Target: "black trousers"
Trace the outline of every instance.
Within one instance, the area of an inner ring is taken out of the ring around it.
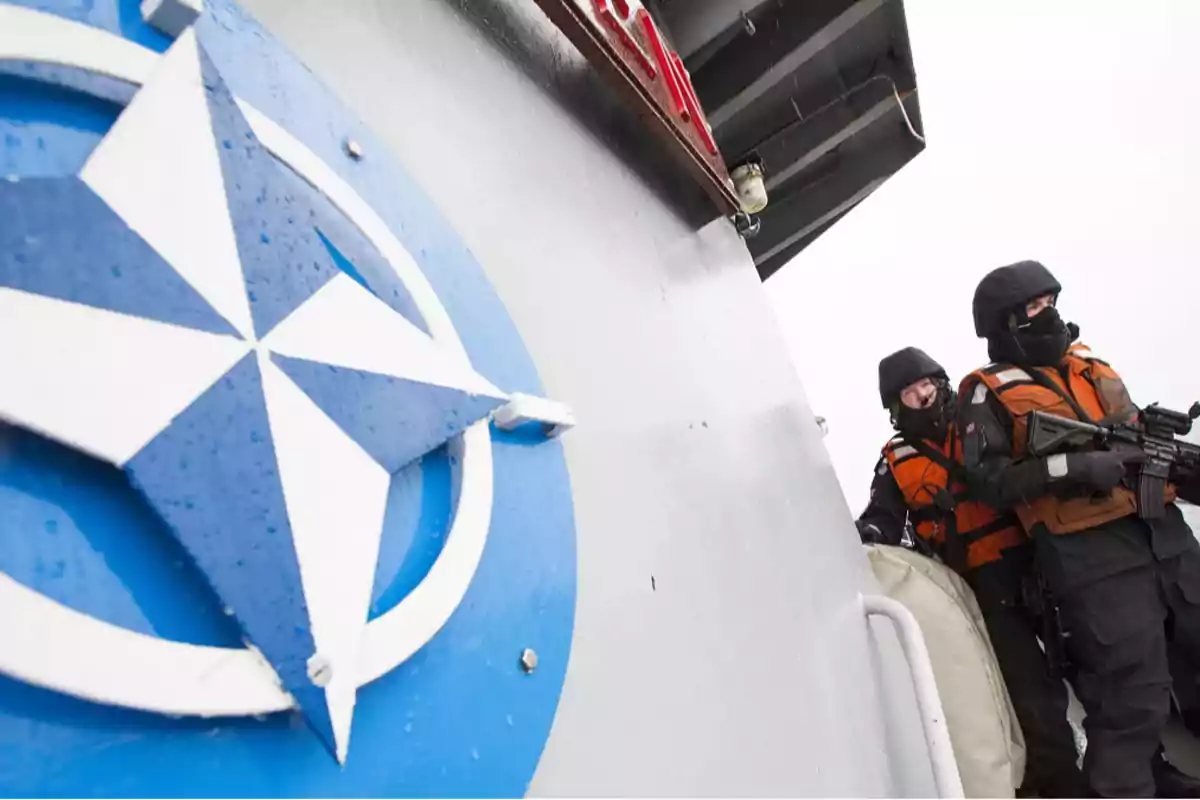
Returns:
[[[1076,667],[1075,688],[1087,713],[1084,725],[1089,741],[1083,771],[1093,794],[1110,797],[1153,797],[1156,789],[1151,765],[1169,716],[1171,679],[1168,661],[1165,624],[1170,616],[1174,645],[1191,664],[1200,664],[1200,547],[1194,540],[1179,554],[1139,565],[1057,593],[1071,658]]]
[[[1087,788],[1077,764],[1078,756],[1072,732],[1066,716],[1069,698],[1064,680],[1052,676],[1049,664],[1038,642],[1039,622],[1021,604],[1021,570],[1014,564],[998,563],[981,567],[972,574],[971,579],[998,662],[1026,742],[1027,757],[1023,793],[1046,797],[1082,797]]]

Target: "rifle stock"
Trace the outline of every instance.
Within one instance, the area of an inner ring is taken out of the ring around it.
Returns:
[[[1139,514],[1142,518],[1161,518],[1165,508],[1164,491],[1168,482],[1179,483],[1195,479],[1200,472],[1200,446],[1175,439],[1190,432],[1193,420],[1200,416],[1200,402],[1196,402],[1186,413],[1162,408],[1155,403],[1142,410],[1134,423],[1094,424],[1037,411],[1028,413],[1026,450],[1033,456],[1040,457],[1067,452],[1109,448],[1118,443],[1139,447],[1146,455],[1146,460],[1138,466],[1136,480]]]
[[[1039,411],[1029,412],[1027,450],[1032,456],[1041,457],[1072,450],[1080,450],[1091,445],[1104,446],[1107,442],[1106,432],[1103,427]]]

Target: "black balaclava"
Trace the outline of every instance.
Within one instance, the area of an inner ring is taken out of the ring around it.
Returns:
[[[951,388],[947,376],[942,366],[917,347],[906,347],[886,357],[879,363],[879,387],[881,400],[884,407],[889,409],[894,427],[905,435],[940,442],[944,441],[950,422],[953,418],[955,394]],[[932,378],[939,389],[931,405],[922,409],[910,409],[899,400],[900,392],[909,385],[924,378]]]
[[[1060,363],[1070,345],[1079,335],[1079,327],[1071,323],[1064,323],[1056,307],[1052,306],[1046,307],[1031,319],[1027,319],[1023,305],[1011,311],[1009,330],[998,333],[988,338],[989,357],[995,362],[1007,362],[1030,366],[1055,366]]]
[[[992,270],[978,285],[973,302],[973,312],[977,336],[987,338],[989,356],[993,361],[1030,366],[1053,366],[1058,364],[1079,333],[1078,326],[1063,322],[1055,306],[1047,307],[1032,319],[1027,318],[1025,307],[1029,301],[1043,295],[1052,295],[1056,300],[1062,286],[1043,265],[1034,261],[1025,261]]]
[[[932,403],[924,408],[914,410],[897,399],[893,413],[893,423],[897,430],[906,436],[929,440],[940,443],[945,440],[954,414],[956,395],[945,378],[938,377],[934,379],[937,386],[937,393]]]

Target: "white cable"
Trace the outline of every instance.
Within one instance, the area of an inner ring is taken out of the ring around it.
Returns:
[[[915,130],[913,126],[903,102],[899,95],[894,82],[892,82],[891,87],[895,98],[910,134],[924,145],[925,143],[925,138]]]

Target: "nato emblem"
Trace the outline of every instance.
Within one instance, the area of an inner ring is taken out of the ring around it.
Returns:
[[[574,608],[574,527],[565,464],[554,434],[573,424],[566,407],[545,399],[530,359],[479,266],[415,186],[331,94],[238,7],[218,1],[173,41],[130,23],[119,2],[0,5],[0,277],[0,681],[0,764],[0,790],[26,794],[522,794],[549,732],[565,672]]]

